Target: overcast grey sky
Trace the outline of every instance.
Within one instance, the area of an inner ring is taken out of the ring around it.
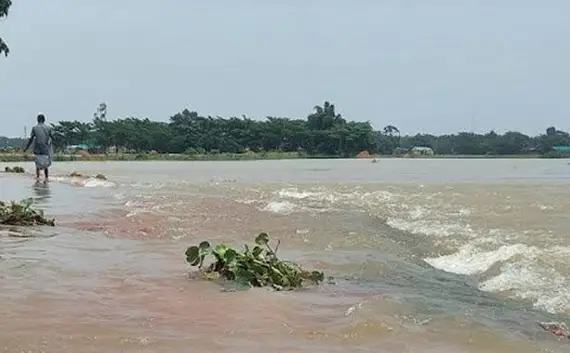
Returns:
[[[570,0],[556,0],[269,0],[97,0],[15,0],[9,17],[0,27],[0,34],[12,49],[8,58],[0,57],[0,135],[23,135],[23,125],[32,126],[37,112],[44,112],[49,121],[74,119],[90,120],[99,102],[108,102],[110,118],[132,116],[163,120],[187,107],[206,115],[263,117],[268,116],[305,117],[314,105],[329,99],[348,120],[371,120],[376,129],[392,123],[406,133],[442,133],[466,130],[503,132],[510,129],[536,134],[551,125],[563,130],[570,129]]]

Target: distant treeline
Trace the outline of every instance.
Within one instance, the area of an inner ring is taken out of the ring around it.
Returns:
[[[353,157],[362,151],[380,154],[391,154],[415,147],[430,147],[438,155],[510,155],[536,153],[546,154],[552,151],[554,146],[570,146],[570,135],[553,127],[548,127],[543,135],[530,136],[517,132],[479,134],[464,132],[456,134],[438,136],[427,134],[418,134],[414,136],[401,136],[397,126],[388,125],[380,131],[375,131],[369,122],[348,121],[335,111],[335,105],[325,102],[322,106],[318,106],[304,119],[293,119],[278,117],[269,117],[264,120],[254,120],[244,116],[240,118],[204,117],[193,111],[185,110],[172,116],[168,122],[153,121],[149,119],[127,118],[107,120],[107,105],[103,102],[98,108],[91,122],[63,121],[53,124],[54,134],[54,150],[61,151],[72,145],[84,145],[93,150],[108,151],[111,146],[137,152],[180,153],[194,154],[259,152],[268,151],[301,152],[307,155]],[[14,147],[19,148],[25,143],[25,139],[0,137],[0,148]]]

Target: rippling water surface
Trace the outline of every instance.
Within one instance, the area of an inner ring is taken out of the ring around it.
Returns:
[[[257,352],[334,352],[570,352],[570,341],[559,341],[536,326],[536,321],[566,320],[570,314],[570,164],[564,160],[429,160],[319,160],[232,162],[157,162],[55,163],[49,184],[35,183],[31,175],[0,174],[0,200],[34,197],[36,204],[58,220],[58,227],[46,229],[0,228],[0,352]],[[263,290],[225,292],[215,284],[189,279],[183,254],[186,246],[206,239],[240,246],[263,230],[282,242],[282,256],[335,277],[335,283],[300,292],[276,293]],[[65,177],[72,171],[107,175],[108,181]],[[33,165],[23,164],[30,172]]]

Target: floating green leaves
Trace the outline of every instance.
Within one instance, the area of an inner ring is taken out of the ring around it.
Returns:
[[[211,253],[211,247],[209,242],[204,241],[198,245],[200,246],[193,246],[188,248],[186,252],[186,258],[187,262],[193,266],[197,266],[202,269],[204,259],[207,255]]]
[[[42,210],[36,210],[31,207],[33,203],[33,199],[29,198],[23,200],[20,202],[6,202],[0,201],[0,224],[4,225],[25,226],[46,225],[51,226],[55,226],[55,220],[46,218]]]
[[[267,233],[261,233],[256,237],[255,242],[258,245],[267,245],[269,241],[269,238]]]
[[[188,247],[185,254],[187,263],[202,269],[204,264],[204,260],[209,254],[216,260],[204,270],[207,278],[213,278],[215,274],[224,279],[255,287],[271,287],[277,290],[289,290],[302,287],[307,282],[314,284],[320,284],[324,279],[324,274],[319,271],[308,271],[293,263],[278,259],[277,254],[280,242],[273,249],[269,244],[269,237],[267,233],[262,233],[255,238],[255,246],[251,249],[245,244],[243,253],[223,244],[216,245],[213,249],[209,242],[204,241],[197,246]]]

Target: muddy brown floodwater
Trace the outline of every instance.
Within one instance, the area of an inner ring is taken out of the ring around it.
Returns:
[[[564,160],[428,160],[321,160],[234,162],[155,162],[55,163],[51,183],[35,184],[31,175],[0,174],[0,200],[35,198],[37,205],[59,221],[56,228],[0,230],[0,352],[31,352],[267,352],[570,352],[570,343],[540,329],[536,321],[566,321],[570,313],[570,216],[570,165]],[[240,246],[263,230],[282,242],[281,256],[332,275],[335,282],[298,292],[277,293],[264,290],[224,291],[217,284],[189,279],[190,268],[184,263],[184,248],[205,239]],[[66,177],[71,171],[107,175],[107,181]],[[30,172],[32,164],[22,164]]]

